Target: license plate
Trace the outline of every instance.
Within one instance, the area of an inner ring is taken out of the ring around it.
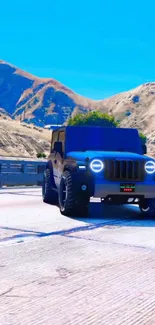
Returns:
[[[135,184],[130,184],[132,183],[129,184],[125,183],[121,183],[120,186],[120,192],[124,192],[129,193],[135,192]]]

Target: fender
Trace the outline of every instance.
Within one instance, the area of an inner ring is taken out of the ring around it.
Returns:
[[[69,171],[72,175],[73,184],[73,188],[77,195],[81,194],[84,195],[84,190],[83,192],[81,188],[83,184],[87,186],[87,189],[85,193],[87,193],[88,196],[93,196],[95,184],[95,180],[92,174],[87,170],[79,170],[78,167],[77,163],[75,161],[75,164],[65,164],[63,172],[64,171]]]

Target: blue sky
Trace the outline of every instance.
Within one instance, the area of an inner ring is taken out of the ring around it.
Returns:
[[[102,99],[122,91],[128,90],[146,82],[155,81],[155,27],[154,22],[155,4],[154,0],[143,1],[101,0],[46,0],[42,1],[30,0],[6,0],[1,2],[0,7],[0,58],[9,62],[31,73],[41,77],[50,77],[55,78],[81,95],[95,99]]]

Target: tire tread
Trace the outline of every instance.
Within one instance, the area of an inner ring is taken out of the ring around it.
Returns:
[[[46,171],[45,177],[44,181],[46,182],[46,193],[44,193],[43,200],[44,203],[52,204],[56,204],[58,201],[58,196],[56,192],[56,191],[53,190],[53,186],[54,186],[51,175],[51,172],[49,168],[47,168]]]
[[[69,216],[75,216],[73,215],[79,216],[85,214],[83,215],[87,215],[88,213],[88,207],[89,199],[82,203],[81,201],[76,198],[73,188],[73,181],[72,177],[71,172],[67,171],[65,171],[62,176],[63,177],[64,177],[67,183],[68,193],[67,201],[64,209],[61,208],[61,203],[59,199],[59,203],[60,209],[61,214]],[[61,184],[60,186],[60,192],[61,190]],[[59,197],[60,199],[60,196]]]

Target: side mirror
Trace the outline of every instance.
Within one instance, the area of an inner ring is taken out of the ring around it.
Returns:
[[[54,151],[60,154],[61,156],[63,153],[62,146],[62,142],[58,141],[54,143]]]
[[[143,154],[147,154],[147,148],[146,144],[143,144],[142,146]]]

